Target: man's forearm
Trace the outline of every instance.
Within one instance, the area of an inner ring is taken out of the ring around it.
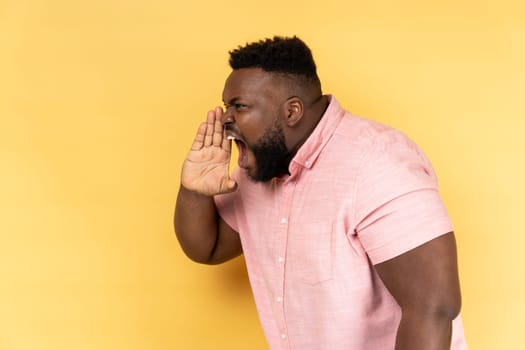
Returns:
[[[217,240],[218,214],[212,197],[205,196],[188,190],[181,185],[178,194],[175,212],[174,223],[176,235],[182,248],[188,257],[197,262],[206,263],[210,258]]]
[[[452,333],[452,320],[445,315],[421,315],[413,313],[404,312],[398,329],[395,349],[398,350],[450,350]]]

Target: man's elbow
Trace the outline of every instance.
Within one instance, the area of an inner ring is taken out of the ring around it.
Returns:
[[[182,250],[187,257],[194,262],[201,264],[211,265],[216,264],[213,260],[214,248],[209,248],[209,244],[204,244],[204,242],[198,242],[193,239],[191,239],[193,235],[190,234],[186,235],[179,233],[185,231],[180,228],[178,232],[175,226],[175,235],[177,239]]]
[[[204,254],[201,252],[196,252],[192,250],[183,248],[182,246],[182,249],[186,256],[192,261],[196,263],[207,265],[213,265],[217,264],[217,263],[213,261],[213,259],[212,255],[208,254]]]
[[[454,320],[459,314],[461,310],[461,306],[462,302],[459,294],[457,296],[446,298],[440,302],[435,305],[431,310],[436,317],[449,320]]]
[[[418,305],[408,305],[402,308],[404,314],[418,315],[421,317],[444,321],[452,321],[458,316],[461,310],[461,295],[458,293],[453,293],[446,296],[432,298],[428,298],[427,301]]]

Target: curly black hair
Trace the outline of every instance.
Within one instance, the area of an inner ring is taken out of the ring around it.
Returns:
[[[319,79],[317,75],[315,63],[311,51],[305,43],[296,36],[288,37],[275,36],[272,38],[267,38],[256,42],[248,43],[244,46],[240,46],[236,49],[229,52],[230,56],[229,63],[232,69],[251,68],[260,68],[265,71],[275,73],[300,77],[308,81],[318,83]]]

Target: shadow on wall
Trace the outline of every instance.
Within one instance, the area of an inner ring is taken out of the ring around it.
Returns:
[[[221,271],[217,274],[218,282],[225,285],[230,286],[234,286],[240,288],[247,289],[247,292],[251,293],[247,272],[245,261],[243,256],[240,256],[228,262],[221,265]]]
[[[230,297],[241,298],[246,298],[253,299],[251,288],[248,277],[244,257],[240,256],[230,261],[217,266],[217,270],[212,274],[214,278],[213,282],[221,292],[228,293]]]

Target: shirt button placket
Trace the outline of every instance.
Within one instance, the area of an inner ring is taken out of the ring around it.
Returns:
[[[285,272],[285,259],[287,247],[287,242],[289,218],[293,192],[295,183],[293,181],[289,181],[284,187],[281,187],[281,206],[282,210],[279,215],[280,237],[280,241],[277,258],[277,269],[280,276],[280,280],[281,284],[275,289],[275,305],[276,309],[280,315],[280,324],[281,332],[280,336],[283,343],[284,348],[288,349],[289,347],[287,330],[285,312],[284,314]]]

